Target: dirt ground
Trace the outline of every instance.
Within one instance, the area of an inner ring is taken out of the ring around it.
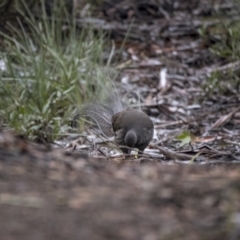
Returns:
[[[170,164],[159,162],[152,162],[140,163],[126,162],[118,163],[101,158],[90,158],[77,153],[69,155],[62,150],[46,151],[41,147],[26,141],[20,137],[2,133],[3,139],[8,139],[8,143],[1,147],[0,166],[0,213],[0,220],[1,224],[0,233],[1,239],[11,240],[16,239],[108,239],[190,239],[239,239],[240,235],[240,168],[239,164],[192,165]]]
[[[191,165],[173,164],[155,162],[135,163],[126,161],[119,163],[109,161],[103,158],[92,159],[80,154],[69,155],[62,150],[47,151],[18,137],[13,137],[7,134],[8,143],[1,147],[0,164],[0,213],[0,220],[1,224],[0,233],[1,239],[11,240],[16,239],[124,239],[141,239],[145,240],[166,239],[239,239],[240,233],[240,164]]]
[[[142,108],[153,118],[156,134],[146,153],[154,157],[145,156],[134,160],[134,155],[124,160],[118,156],[112,156],[109,152],[95,151],[81,151],[81,144],[73,151],[68,148],[56,148],[34,143],[12,132],[1,130],[0,137],[0,239],[6,240],[79,239],[102,240],[166,240],[170,239],[193,240],[240,240],[240,152],[239,147],[240,137],[239,90],[237,85],[235,89],[228,88],[225,81],[219,78],[219,84],[216,91],[209,89],[209,77],[215,71],[222,73],[229,69],[238,72],[240,62],[223,58],[213,54],[210,48],[225,36],[219,29],[219,16],[234,19],[236,13],[234,3],[227,1],[214,1],[211,6],[208,1],[162,1],[161,5],[156,1],[104,1],[103,5],[96,11],[96,29],[100,23],[105,31],[110,31],[118,49],[131,23],[132,28],[124,48],[125,54],[118,65],[119,69],[124,65],[117,81],[122,90],[127,92],[129,98],[134,100],[136,88],[142,97]],[[193,137],[190,145],[180,146],[176,138],[177,133],[189,130]],[[167,82],[165,78],[163,69],[167,69]],[[200,35],[200,30],[205,30],[205,35]]]

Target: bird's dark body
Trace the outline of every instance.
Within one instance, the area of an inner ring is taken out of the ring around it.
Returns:
[[[72,126],[75,126],[76,121],[78,118],[82,118],[91,119],[94,124],[99,128],[102,134],[106,137],[110,137],[114,135],[115,141],[119,146],[123,153],[129,154],[131,152],[131,148],[136,148],[143,152],[150,142],[152,140],[154,127],[152,122],[148,115],[141,111],[133,109],[128,107],[120,101],[118,97],[111,95],[102,103],[97,102],[93,103],[85,104],[80,111],[74,118],[72,122]]]
[[[125,153],[130,153],[131,148],[136,148],[142,151],[146,148],[152,139],[153,135],[153,124],[150,118],[143,112],[138,110],[132,109],[128,109],[115,114],[112,118],[112,122],[113,130],[115,134],[115,142],[120,146],[121,150]]]

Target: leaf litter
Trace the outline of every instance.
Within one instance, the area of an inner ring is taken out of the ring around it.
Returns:
[[[144,239],[197,239],[201,240],[224,239],[239,239],[240,235],[239,219],[240,205],[240,177],[239,170],[240,156],[239,143],[240,137],[239,88],[232,89],[226,85],[229,72],[239,73],[239,62],[228,58],[224,58],[213,54],[210,47],[221,40],[214,30],[222,20],[218,18],[219,15],[236,22],[238,9],[234,1],[215,1],[212,5],[207,1],[161,1],[120,1],[106,1],[97,9],[91,21],[95,28],[110,32],[118,50],[131,24],[131,27],[120,60],[114,59],[115,63],[121,71],[116,82],[116,87],[122,95],[126,97],[133,106],[140,107],[151,117],[155,126],[154,138],[145,153],[136,159],[132,156],[125,158],[117,150],[117,146],[110,145],[93,134],[77,134],[73,137],[65,139],[57,145],[42,145],[34,143],[9,131],[0,131],[0,161],[1,191],[0,195],[1,223],[0,235],[5,239],[44,239]],[[222,73],[217,85],[212,77],[216,72]],[[82,27],[89,19],[83,19],[77,23]]]

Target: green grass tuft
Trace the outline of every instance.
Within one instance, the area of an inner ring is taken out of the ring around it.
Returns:
[[[38,12],[38,17],[34,17],[25,4],[24,21],[19,21],[18,26],[8,25],[8,34],[0,33],[4,38],[0,55],[0,61],[6,65],[6,69],[0,70],[0,93],[1,97],[0,106],[0,126],[7,128],[12,128],[30,138],[51,141],[58,138],[59,134],[66,134],[69,128],[69,123],[73,113],[73,110],[85,100],[91,98],[93,87],[103,83],[106,78],[105,74],[101,71],[102,67],[101,56],[105,42],[103,32],[96,33],[91,26],[79,29],[75,21],[67,11],[63,8],[58,9],[56,5],[50,16],[46,12],[42,1],[41,8]]]
[[[210,49],[215,56],[219,58],[222,62],[229,63],[229,68],[223,71],[215,71],[207,78],[206,82],[203,86],[206,95],[211,96],[215,96],[218,94],[229,96],[238,95],[240,92],[240,76],[238,66],[236,68],[234,67],[240,58],[240,31],[239,27],[240,21],[239,17],[233,19],[225,19],[221,21],[217,24],[208,30],[208,36],[205,34],[201,35],[205,38],[212,38],[215,42]],[[237,6],[240,6],[238,2]],[[237,9],[239,13],[239,7]]]

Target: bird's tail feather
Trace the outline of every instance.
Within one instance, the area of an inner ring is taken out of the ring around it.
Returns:
[[[103,101],[98,103],[96,102],[86,104],[80,109],[79,113],[74,116],[71,126],[76,128],[77,124],[77,120],[80,119],[89,120],[97,127],[98,127],[103,135],[108,138],[113,136],[112,123],[112,116],[117,113],[127,108],[127,105],[123,103],[120,99],[118,95],[115,94],[108,97]]]

